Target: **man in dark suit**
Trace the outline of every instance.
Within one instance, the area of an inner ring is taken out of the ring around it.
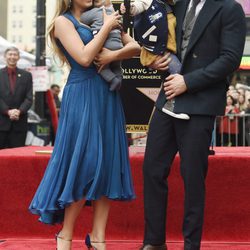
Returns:
[[[20,147],[25,145],[25,142],[27,130],[27,112],[30,108],[32,104],[33,97],[32,90],[32,75],[28,72],[24,70],[17,68],[17,63],[20,58],[19,51],[16,47],[11,47],[6,50],[4,55],[5,57],[7,66],[0,70],[0,149],[7,148]]]
[[[209,148],[216,115],[223,115],[225,110],[226,94],[229,85],[228,76],[237,69],[240,63],[244,46],[246,30],[245,17],[241,6],[234,0],[181,0],[175,4],[175,13],[177,20],[177,37],[178,55],[182,62],[181,74],[171,75],[167,77],[156,103],[156,109],[151,120],[146,149],[143,169],[144,177],[145,232],[143,249],[167,249],[165,244],[166,236],[166,216],[168,187],[167,180],[174,157],[178,151],[181,158],[181,174],[184,182],[185,194],[183,228],[184,250],[199,250],[201,242],[205,199],[205,180],[207,172]],[[185,113],[190,116],[190,120],[182,120],[171,117],[161,112],[166,96],[170,99],[174,97],[175,101],[174,113]],[[167,56],[163,56],[150,67],[160,70],[166,70],[168,62]]]
[[[60,102],[59,95],[61,90],[59,85],[55,84],[52,84],[50,88],[52,92],[56,106],[56,108],[59,115],[61,104],[61,100]]]

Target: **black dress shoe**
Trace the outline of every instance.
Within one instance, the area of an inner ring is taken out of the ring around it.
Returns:
[[[148,244],[144,245],[139,249],[142,250],[167,250],[167,248],[166,244],[155,246]]]

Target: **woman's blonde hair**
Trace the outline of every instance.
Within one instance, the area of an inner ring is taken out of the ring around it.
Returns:
[[[63,14],[68,11],[71,7],[71,0],[57,0],[57,5],[55,14],[52,20],[47,29],[47,33],[51,44],[50,44],[52,48],[54,54],[59,57],[59,58],[63,64],[67,61],[64,55],[58,46],[54,33],[55,27],[55,19],[59,16]]]

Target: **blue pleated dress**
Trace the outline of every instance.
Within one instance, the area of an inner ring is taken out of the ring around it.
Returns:
[[[40,216],[40,221],[49,224],[62,223],[64,216],[64,209],[73,202],[83,199],[89,201],[96,200],[103,196],[105,196],[113,200],[130,200],[135,198],[131,176],[128,152],[127,138],[125,132],[125,124],[124,113],[118,91],[109,91],[109,84],[102,79],[94,66],[86,68],[80,65],[72,58],[58,41],[59,45],[71,66],[71,70],[63,93],[58,129],[53,152],[43,178],[37,190],[29,208],[32,213]],[[87,44],[93,37],[91,30],[87,27],[79,23],[69,11],[63,15],[72,22],[84,43]]]

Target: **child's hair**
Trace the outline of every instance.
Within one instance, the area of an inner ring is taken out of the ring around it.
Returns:
[[[167,0],[167,3],[171,5],[174,5],[175,3],[175,1],[173,0]]]
[[[94,0],[93,2],[93,6],[96,7],[103,6],[105,4],[105,0]]]

